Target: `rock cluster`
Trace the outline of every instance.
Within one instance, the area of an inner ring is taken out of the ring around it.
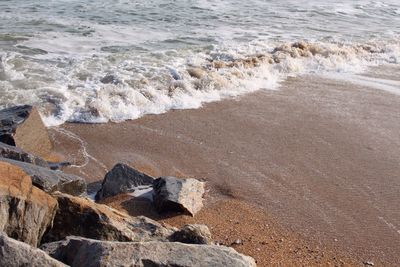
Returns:
[[[100,190],[96,193],[96,202],[122,193],[134,192],[140,190],[141,185],[142,186],[152,187],[153,189],[151,200],[152,200],[155,208],[159,213],[172,212],[179,212],[194,216],[203,206],[203,195],[205,191],[205,184],[193,178],[181,179],[174,177],[160,177],[156,179],[138,171],[124,164],[116,164],[110,172],[107,173],[103,181]]]
[[[133,217],[87,198],[85,180],[79,177],[50,169],[51,165],[41,158],[45,150],[27,145],[29,138],[23,127],[33,132],[38,126],[39,132],[44,129],[40,119],[35,119],[36,110],[28,106],[0,110],[0,266],[116,266],[256,266],[252,258],[237,253],[234,249],[220,246],[212,245],[211,234],[206,225],[187,225],[179,229],[162,224],[143,216]],[[172,177],[162,177],[155,179],[124,164],[117,164],[106,176],[96,197],[99,201],[122,193],[130,193],[137,197],[144,186],[147,195],[150,191],[154,206],[160,212],[182,212],[193,215],[200,210],[203,205],[204,183],[193,179],[180,179]],[[29,153],[20,147],[15,147],[21,144],[29,149]],[[44,138],[48,133],[40,133]]]

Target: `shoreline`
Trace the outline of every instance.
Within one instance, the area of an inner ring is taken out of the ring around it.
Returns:
[[[106,168],[110,169],[114,163],[122,161],[139,170],[155,176],[166,175],[202,178],[208,182],[207,206],[213,205],[222,199],[233,198],[255,205],[274,218],[287,229],[301,235],[308,242],[321,245],[362,263],[367,261],[382,262],[391,265],[399,264],[398,256],[400,241],[393,226],[400,218],[395,206],[399,201],[397,194],[400,183],[396,178],[400,176],[398,153],[400,122],[396,113],[400,104],[400,97],[386,92],[344,82],[306,76],[287,80],[278,91],[260,91],[237,98],[209,104],[197,110],[177,110],[159,115],[151,115],[132,121],[103,124],[66,124],[61,127],[82,139],[69,138],[50,129],[59,154],[79,158],[78,165],[88,161],[84,168],[70,168],[65,170],[85,177],[90,182],[103,179]],[[83,143],[86,147],[86,160],[79,151]]]

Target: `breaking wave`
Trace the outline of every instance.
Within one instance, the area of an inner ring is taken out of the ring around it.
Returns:
[[[23,103],[37,104],[42,114],[45,122],[48,126],[58,125],[67,121],[74,122],[101,123],[110,121],[117,122],[138,118],[147,114],[160,114],[172,109],[181,109],[198,108],[204,103],[240,95],[262,89],[275,89],[289,76],[313,73],[321,74],[330,72],[341,73],[358,73],[363,71],[369,66],[388,63],[399,64],[400,46],[398,42],[355,44],[333,43],[311,43],[302,41],[270,47],[260,42],[232,49],[221,47],[214,47],[205,53],[199,52],[195,54],[184,50],[180,51],[172,50],[153,54],[131,55],[121,52],[100,56],[77,58],[68,58],[51,64],[45,55],[41,58],[36,56],[36,61],[15,53],[8,53],[1,55],[0,68],[0,85],[3,89],[0,105],[5,106]]]

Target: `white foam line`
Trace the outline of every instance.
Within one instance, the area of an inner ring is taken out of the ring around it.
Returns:
[[[326,77],[331,78],[337,80],[343,80],[351,83],[369,87],[389,92],[398,95],[400,95],[400,82],[398,81],[383,79],[377,78],[373,78],[365,76],[353,74],[327,74]]]
[[[60,127],[52,127],[54,130],[72,139],[77,140],[80,144],[81,148],[80,150],[85,160],[83,164],[79,165],[75,164],[71,165],[71,167],[79,168],[83,168],[84,167],[88,164],[90,160],[92,160],[102,167],[105,171],[108,171],[107,167],[101,162],[87,152],[87,143],[83,140],[77,135],[72,132]]]
[[[398,234],[400,235],[400,230],[394,225],[383,218],[384,217],[379,216],[378,218],[386,224],[389,228],[393,230]]]

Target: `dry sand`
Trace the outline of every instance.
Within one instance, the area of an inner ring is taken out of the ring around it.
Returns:
[[[101,180],[106,170],[118,162],[123,162],[155,176],[163,175],[190,176],[208,181],[207,207],[197,219],[214,227],[214,235],[221,239],[228,235],[228,242],[237,236],[245,240],[260,233],[257,242],[270,238],[273,233],[292,236],[288,239],[298,243],[301,250],[300,257],[289,256],[297,246],[283,245],[283,250],[268,246],[255,245],[243,251],[255,256],[257,250],[262,257],[256,257],[261,265],[275,263],[287,258],[281,265],[292,264],[314,265],[341,264],[340,260],[351,264],[369,261],[392,266],[400,265],[400,112],[400,96],[378,90],[310,76],[290,79],[277,91],[261,91],[235,99],[209,104],[202,109],[173,111],[163,115],[149,116],[133,121],[116,124],[111,123],[99,125],[81,124],[65,124],[60,128],[51,130],[58,153],[70,159],[78,158],[76,164],[88,164],[80,168],[70,168],[65,171],[77,173],[85,177],[90,181]],[[320,262],[315,261],[307,247],[316,249]],[[229,224],[227,218],[240,221],[246,227]],[[259,227],[264,224],[276,225],[274,229],[265,231]],[[237,212],[233,203],[238,203],[238,209],[244,212]],[[227,198],[240,202],[225,202]],[[63,130],[74,133],[67,136]],[[231,235],[227,229],[236,231]],[[175,218],[177,225],[181,219]],[[218,225],[226,225],[219,230]]]

